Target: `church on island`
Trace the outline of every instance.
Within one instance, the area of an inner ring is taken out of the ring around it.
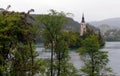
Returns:
[[[80,23],[77,22],[69,18],[67,19],[71,21],[67,24],[70,25],[65,29],[63,30],[66,32],[74,31],[78,32],[81,37],[85,35],[86,34],[88,33],[86,32],[96,33],[94,34],[99,34],[100,30],[97,28],[93,26],[88,23],[86,23],[85,19],[84,14],[82,14],[81,21]]]
[[[80,28],[79,33],[80,31],[80,36],[83,36],[87,31],[87,25],[85,21],[84,15],[83,13],[82,18],[80,25]]]

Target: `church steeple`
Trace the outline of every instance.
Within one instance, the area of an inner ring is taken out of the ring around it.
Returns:
[[[83,12],[82,16],[82,20],[81,23],[85,23],[84,14]]]
[[[87,30],[85,21],[84,16],[84,12],[82,15],[82,19],[80,25],[80,36],[83,36]]]

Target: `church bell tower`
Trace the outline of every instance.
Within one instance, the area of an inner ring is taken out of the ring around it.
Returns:
[[[84,17],[84,13],[82,16],[82,19],[80,25],[80,36],[83,36],[85,34],[86,30],[86,25]]]

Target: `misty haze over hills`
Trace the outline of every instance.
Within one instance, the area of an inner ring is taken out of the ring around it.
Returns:
[[[110,18],[108,19],[107,19],[99,21],[91,22],[86,22],[89,24],[87,24],[90,29],[91,27],[94,31],[98,31],[100,28],[101,33],[107,42],[108,41],[120,41],[120,18]],[[77,22],[70,18],[68,18],[69,22],[68,21],[69,28],[66,28],[70,30],[75,30],[79,31],[80,25],[81,24]]]
[[[106,33],[107,31],[111,32],[108,30],[116,30],[114,29],[120,30],[120,17],[116,18],[110,18],[99,21],[95,21],[91,22],[88,23],[100,29],[102,33]]]
[[[119,27],[120,29],[120,17],[116,18],[112,18],[106,19],[99,21],[88,22],[91,24],[98,27],[98,26],[103,25],[114,27]]]
[[[104,36],[105,40],[110,41],[120,41],[120,17],[118,18],[112,18],[101,20],[102,21],[89,22],[90,24],[100,29],[101,32]]]
[[[101,31],[102,32],[104,33],[109,30],[114,29],[120,29],[120,17],[116,18],[112,18],[106,19],[99,21],[87,22],[86,20],[86,22],[95,27],[99,28]],[[69,22],[68,26],[69,24],[73,31],[74,30],[79,30],[80,23],[79,23],[71,18],[68,18]],[[94,29],[95,29],[95,28],[94,27]]]

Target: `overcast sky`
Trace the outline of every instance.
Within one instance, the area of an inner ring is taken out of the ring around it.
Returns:
[[[33,13],[38,13],[40,14],[47,13],[49,9],[54,9],[58,11],[64,11],[66,13],[73,13],[74,15],[74,17],[73,17],[76,21],[80,22],[81,20],[81,16],[84,11],[86,21],[88,22],[91,21],[96,21],[108,18],[120,17],[120,0],[0,0],[0,8],[5,8],[8,6],[6,5],[11,5],[12,7],[11,6],[10,10],[21,11],[26,11],[32,8],[33,9],[36,11]]]

